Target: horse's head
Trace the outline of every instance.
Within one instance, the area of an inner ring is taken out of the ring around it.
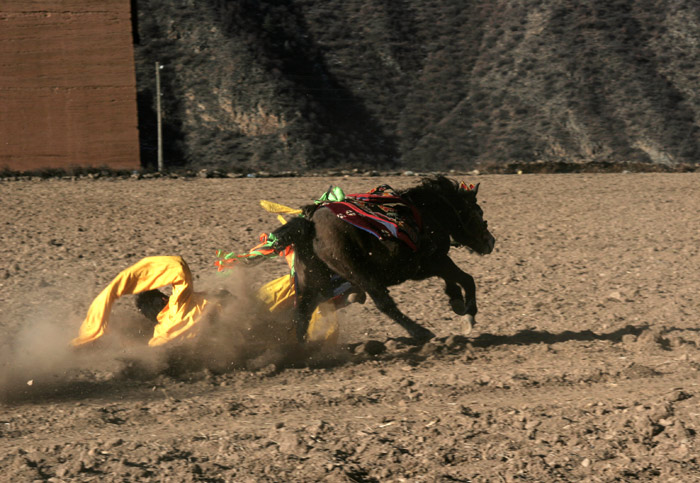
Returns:
[[[455,216],[458,218],[451,234],[453,239],[460,245],[465,245],[480,254],[488,254],[493,251],[495,243],[495,239],[488,229],[487,222],[484,218],[482,209],[477,202],[477,196],[479,184],[467,186],[466,184],[460,182],[457,195],[452,197],[457,201],[454,204]]]
[[[443,208],[450,221],[450,234],[456,245],[466,246],[480,254],[488,254],[492,252],[495,244],[495,239],[489,231],[483,215],[483,211],[477,202],[477,196],[479,185],[467,185],[463,182],[459,184],[452,180],[442,177],[438,181],[442,186],[442,197],[447,206]]]
[[[493,251],[495,240],[487,228],[487,223],[483,217],[483,212],[477,201],[478,186],[468,186],[443,176],[426,177],[419,186],[405,190],[401,194],[423,210],[425,215],[436,220],[438,225],[445,235],[449,235],[458,246],[466,246],[480,254],[488,254]]]

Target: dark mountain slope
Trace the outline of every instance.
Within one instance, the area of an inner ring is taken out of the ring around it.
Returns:
[[[166,64],[162,72],[168,161],[195,167],[280,170],[341,166],[423,169],[469,169],[480,165],[516,161],[602,161],[668,164],[700,162],[700,4],[692,1],[512,1],[475,2],[399,0],[238,0],[139,0],[137,61],[143,158],[152,164],[155,154],[154,61]]]

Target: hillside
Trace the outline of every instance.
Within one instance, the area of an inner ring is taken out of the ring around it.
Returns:
[[[237,0],[137,0],[136,50],[142,156],[146,165],[155,163],[154,61],[162,62],[166,161],[172,165],[240,170],[261,169],[273,171],[334,167],[421,169],[469,169],[511,162],[630,162],[668,165],[700,162],[700,47],[700,4],[689,0],[591,0],[584,5],[566,0],[473,2],[401,0],[285,0],[279,1]]]

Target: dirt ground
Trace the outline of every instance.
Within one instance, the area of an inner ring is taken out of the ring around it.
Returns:
[[[333,183],[350,192],[365,191],[383,182],[402,188],[418,182],[415,177],[355,178],[86,180],[0,181],[0,391],[0,467],[5,481],[539,481],[700,481],[700,408],[700,252],[700,173],[686,174],[495,175],[464,178],[468,182],[481,182],[479,198],[497,242],[493,254],[483,257],[454,249],[452,258],[476,278],[480,310],[477,327],[469,339],[459,336],[459,317],[451,313],[439,280],[407,284],[391,289],[401,309],[438,333],[438,338],[422,346],[409,345],[402,331],[368,303],[348,307],[341,312],[341,342],[338,347],[302,350],[282,343],[246,347],[244,340],[230,340],[230,365],[186,366],[170,352],[145,348],[137,330],[141,320],[129,296],[119,301],[112,312],[113,337],[92,352],[67,349],[93,297],[121,270],[149,254],[183,255],[196,275],[197,288],[250,288],[286,271],[278,259],[224,278],[214,275],[214,250],[244,251],[256,244],[258,234],[279,225],[257,205],[261,198],[296,206],[318,197]]]

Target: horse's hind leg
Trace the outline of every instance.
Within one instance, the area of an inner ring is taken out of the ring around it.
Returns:
[[[296,334],[298,342],[303,343],[306,339],[309,323],[315,309],[322,302],[331,298],[332,293],[328,290],[331,286],[329,281],[329,285],[310,289],[305,287],[297,294],[296,305],[293,317],[293,323],[296,328]],[[345,295],[345,303],[336,304],[336,309],[341,308],[351,303],[356,303],[363,304],[366,299],[365,293],[361,290],[353,286],[351,286]]]
[[[296,306],[293,312],[292,322],[296,328],[297,342],[302,343],[306,342],[308,328],[313,312],[320,303],[331,298],[333,290],[332,274],[319,260],[312,256],[298,254],[295,266],[297,276],[296,283]]]
[[[296,335],[298,343],[303,343],[306,341],[307,333],[311,317],[318,303],[315,297],[312,297],[308,295],[298,294],[296,303],[298,303],[294,311],[293,319],[293,323],[296,328]]]
[[[386,288],[377,288],[375,289],[368,289],[367,292],[370,296],[379,310],[403,327],[413,338],[421,342],[435,337],[434,333],[418,324],[400,311]]]

